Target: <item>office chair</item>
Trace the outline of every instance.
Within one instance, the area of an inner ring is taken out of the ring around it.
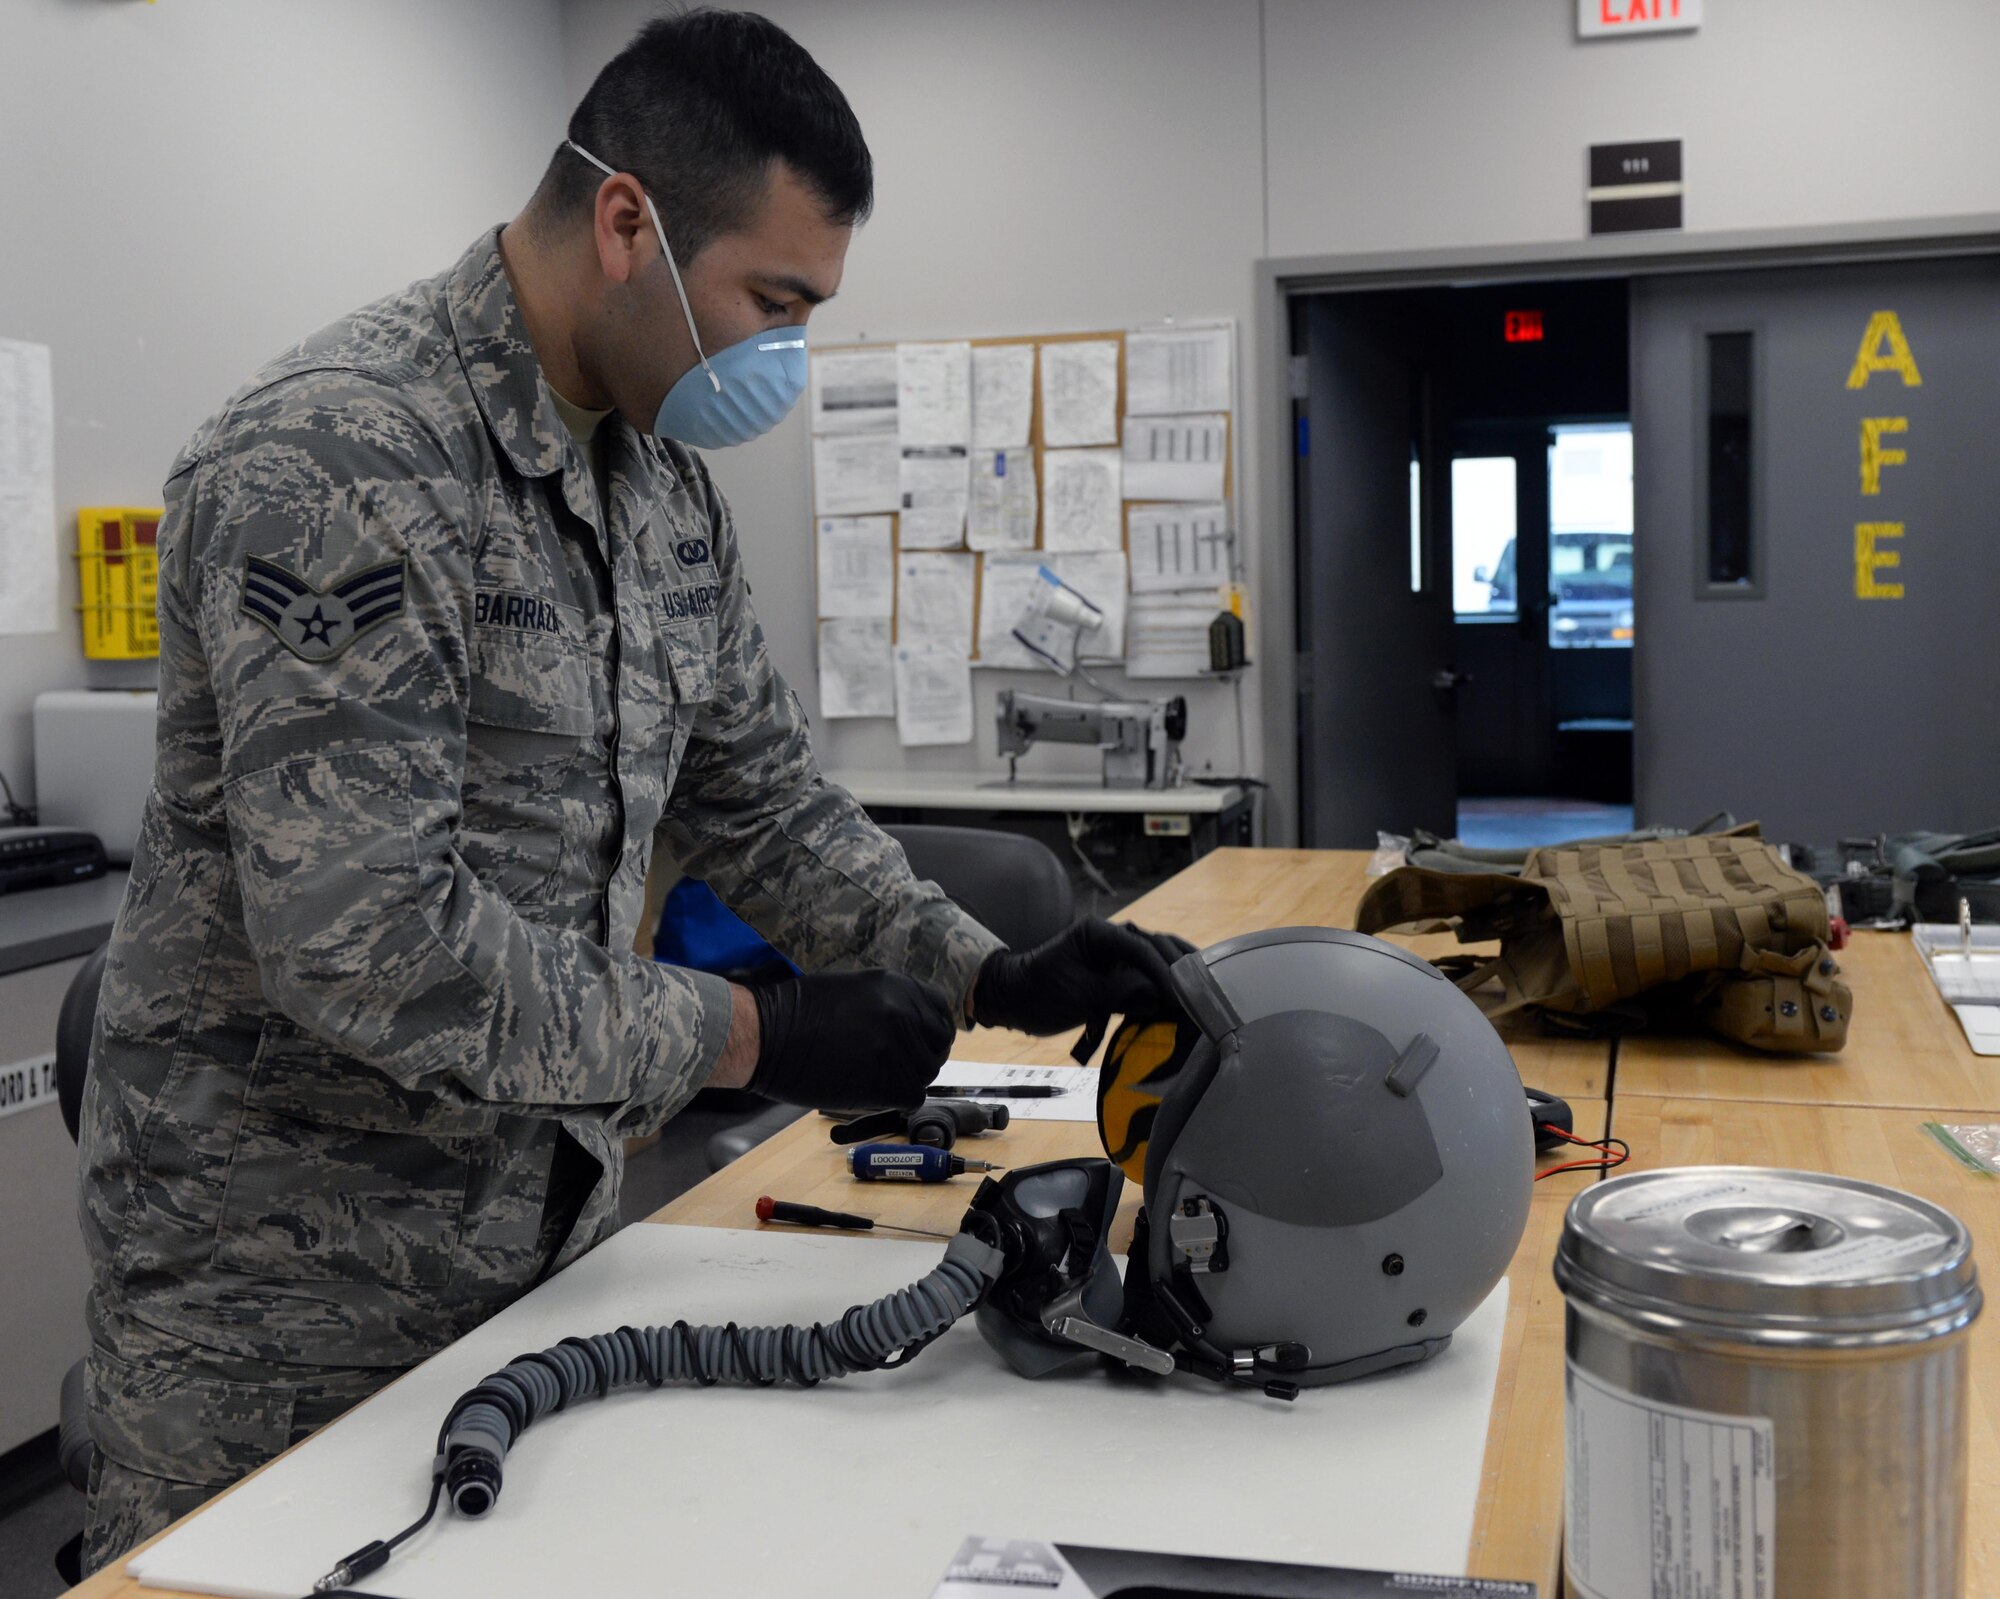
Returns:
[[[948,897],[1013,949],[1031,949],[1066,928],[1074,917],[1073,889],[1066,866],[1047,846],[1028,836],[979,828],[908,824],[882,828],[901,845],[916,876],[936,882]],[[775,1103],[749,1120],[714,1134],[705,1148],[710,1171],[718,1171],[800,1117],[799,1108]]]
[[[108,943],[91,954],[72,978],[59,1009],[54,1063],[58,1102],[63,1121],[73,1141],[77,1139],[95,1015],[108,952]],[[74,1488],[85,1492],[96,1450],[89,1431],[85,1400],[85,1361],[79,1360],[64,1374],[60,1390],[57,1456],[59,1469]],[[57,1568],[65,1581],[79,1581],[81,1534],[57,1553]]]

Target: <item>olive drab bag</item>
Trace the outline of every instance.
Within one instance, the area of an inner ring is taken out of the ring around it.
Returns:
[[[1535,1007],[1551,1022],[1586,1032],[1641,1025],[1671,1025],[1691,1016],[1725,1038],[1769,1052],[1837,1052],[1845,1040],[1853,999],[1828,948],[1829,920],[1823,889],[1785,864],[1773,846],[1755,836],[1687,836],[1623,844],[1550,846],[1532,852],[1518,876],[1435,871],[1405,866],[1374,881],[1361,900],[1355,927],[1361,932],[1455,933],[1461,942],[1501,941],[1496,956],[1455,956],[1437,963],[1467,992],[1497,980],[1502,996],[1490,1017]]]

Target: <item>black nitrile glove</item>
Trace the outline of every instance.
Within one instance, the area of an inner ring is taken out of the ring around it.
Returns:
[[[810,974],[789,981],[753,986],[760,1030],[758,1058],[748,1088],[766,1097],[810,1108],[917,1108],[948,1055],[956,1030],[949,1000],[933,986],[901,973],[871,971]]]
[[[1089,1059],[1113,1014],[1152,1014],[1179,1008],[1168,973],[1171,965],[1195,947],[1179,937],[1095,918],[1078,922],[1035,949],[1026,952],[996,951],[981,965],[973,991],[973,1020],[981,1026],[1007,1027],[1045,1036],[1081,1025],[1087,1028],[1073,1053],[1080,1062]]]

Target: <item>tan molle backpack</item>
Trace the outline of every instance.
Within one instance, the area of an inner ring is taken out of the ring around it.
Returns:
[[[1691,1019],[1738,1044],[1778,1053],[1835,1052],[1844,1045],[1853,999],[1828,948],[1829,918],[1821,887],[1785,864],[1773,846],[1754,836],[1684,836],[1636,843],[1552,846],[1533,851],[1518,876],[1399,868],[1374,881],[1362,898],[1355,925],[1360,932],[1455,933],[1464,944],[1499,939],[1497,956],[1452,956],[1438,963],[1468,993],[1497,980],[1503,996],[1489,1017],[1537,1007],[1551,1023],[1587,1032],[1684,1025]]]

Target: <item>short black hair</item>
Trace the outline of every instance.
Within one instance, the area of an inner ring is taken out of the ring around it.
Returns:
[[[811,187],[836,225],[859,224],[873,207],[873,163],[858,121],[841,91],[792,36],[761,15],[703,8],[650,21],[600,72],[568,121],[568,138],[615,169],[636,175],[652,195],[676,258],[683,268],[713,239],[742,225],[766,190],[773,161],[784,161]],[[558,148],[537,192],[536,207],[554,220],[589,209],[605,175],[567,148]]]

